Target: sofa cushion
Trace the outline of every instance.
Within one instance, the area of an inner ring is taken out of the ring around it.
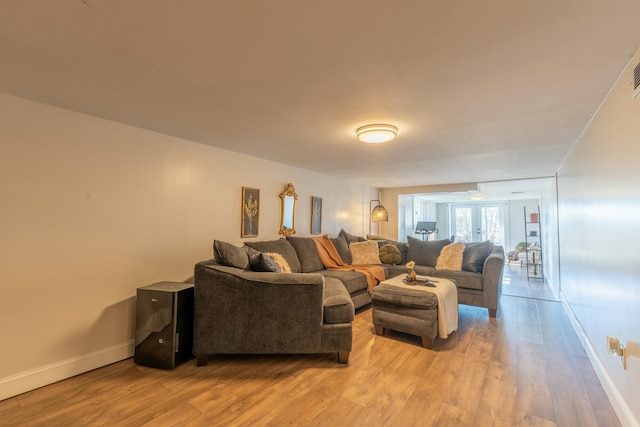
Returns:
[[[258,272],[282,272],[282,271],[271,256],[265,254],[247,246],[246,248],[249,258],[250,270]]]
[[[374,241],[365,241],[363,242],[358,242],[350,243],[349,248],[351,253],[353,265],[361,265],[380,264],[379,251],[377,243]]]
[[[341,281],[349,294],[353,295],[358,292],[368,289],[366,276],[362,273],[354,271],[342,270],[328,270],[326,269],[319,272],[325,277],[335,278]]]
[[[284,257],[291,269],[291,272],[296,273],[300,273],[300,263],[295,250],[291,244],[287,239],[283,238],[269,241],[258,241],[246,242],[245,245],[264,253],[278,253]]]
[[[349,250],[348,244],[344,238],[339,236],[335,238],[330,238],[330,239],[340,256],[344,264],[351,264],[352,260],[350,251]]]
[[[462,242],[455,242],[457,243],[452,243],[442,248],[440,255],[437,260],[436,269],[441,270],[460,271],[462,270],[463,254],[466,245]]]
[[[338,235],[338,236],[343,238],[347,243],[349,246],[351,243],[358,242],[363,242],[367,240],[363,237],[352,235],[341,229],[341,230]]]
[[[379,257],[381,262],[386,264],[390,264],[399,265],[402,260],[401,252],[395,245],[388,243],[379,248]]]
[[[250,266],[249,257],[245,248],[239,247],[219,240],[215,240],[213,245],[214,257],[219,264],[231,267],[239,268],[245,270],[249,270]]]
[[[355,312],[353,303],[349,295],[341,281],[335,278],[325,277],[324,294],[324,322],[332,324],[347,323],[353,321]]]
[[[490,241],[485,241],[483,242],[467,243],[464,252],[463,257],[462,270],[478,273],[482,273],[485,260],[489,255],[492,249],[493,245]]]
[[[476,290],[483,291],[483,278],[482,274],[465,271],[434,270],[431,275],[433,277],[439,277],[448,279],[454,282],[457,288]]]
[[[417,264],[426,266],[435,267],[442,248],[452,242],[448,239],[433,241],[423,241],[407,235],[408,245],[408,250],[407,257],[408,261],[413,261]]]
[[[288,236],[287,239],[293,247],[296,253],[300,263],[300,272],[305,273],[317,271],[324,268],[323,264],[318,254],[316,245],[312,239],[308,237],[302,237]]]

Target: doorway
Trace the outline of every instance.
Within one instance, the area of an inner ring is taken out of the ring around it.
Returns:
[[[473,242],[477,242],[489,240],[494,244],[505,246],[505,234],[506,226],[505,203],[466,203],[464,204],[451,204],[450,218],[451,232],[456,241],[468,243]]]

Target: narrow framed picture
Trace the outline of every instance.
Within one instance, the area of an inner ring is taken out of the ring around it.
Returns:
[[[259,228],[259,208],[260,190],[254,188],[242,187],[242,209],[241,232],[241,237],[254,237],[258,236]]]
[[[322,198],[318,197],[312,196],[311,201],[311,234],[321,234],[322,218]]]

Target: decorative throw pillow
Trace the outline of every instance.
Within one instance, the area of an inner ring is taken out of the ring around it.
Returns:
[[[465,249],[465,244],[462,242],[455,242],[457,243],[452,243],[442,248],[440,255],[437,260],[436,270],[462,271],[463,253]]]
[[[408,261],[408,244],[405,242],[400,242],[392,240],[387,239],[379,240],[378,238],[368,239],[369,240],[375,240],[379,247],[380,248],[388,244],[395,246],[399,251],[401,256],[401,260],[395,265],[406,264]],[[368,235],[366,236],[371,237],[378,237],[380,236]]]
[[[220,264],[245,270],[249,270],[249,257],[245,249],[219,240],[214,240],[214,259]]]
[[[386,264],[390,264],[399,265],[402,260],[401,252],[395,245],[391,244],[386,244],[379,248],[379,257],[381,262]]]
[[[408,256],[408,244],[405,242],[397,242],[399,243],[395,243],[395,245],[399,250],[401,254],[401,260],[400,264],[404,265],[405,264],[409,261]]]
[[[374,241],[365,241],[363,242],[355,242],[350,244],[349,247],[351,253],[352,259],[352,265],[358,265],[381,264],[379,256],[378,244]]]
[[[433,241],[424,241],[407,235],[408,247],[407,259],[415,261],[416,265],[421,265],[435,267],[442,248],[452,242],[448,239]]]
[[[278,267],[281,271],[283,273],[291,273],[292,271],[289,265],[286,260],[282,255],[278,253],[271,252],[269,253],[265,253],[265,256],[266,255],[273,259],[273,260]]]
[[[263,253],[249,247],[245,247],[247,251],[249,258],[250,270],[258,272],[281,272],[279,267],[271,257]]]
[[[249,241],[244,244],[263,253],[277,253],[283,256],[287,263],[290,267],[292,272],[297,273],[301,272],[301,268],[297,253],[291,243],[285,238],[275,239],[277,240],[265,241]]]
[[[482,273],[484,264],[485,261],[492,249],[493,245],[490,241],[483,241],[485,242],[467,243],[464,251],[463,258],[462,270],[478,273]]]

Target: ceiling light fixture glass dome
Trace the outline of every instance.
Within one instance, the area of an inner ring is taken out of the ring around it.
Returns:
[[[372,124],[360,127],[356,130],[356,134],[359,140],[368,143],[382,143],[394,139],[397,134],[398,130],[396,126],[388,124]]]

